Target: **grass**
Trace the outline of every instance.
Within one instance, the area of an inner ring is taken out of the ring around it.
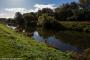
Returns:
[[[12,58],[17,58],[18,60],[22,59],[20,60],[72,60],[70,56],[70,53],[68,53],[62,52],[53,48],[47,46],[43,43],[38,42],[38,43],[30,37],[25,36],[22,34],[18,33],[11,29],[7,27],[6,26],[6,25],[0,23],[0,60],[3,58],[7,58],[6,59],[10,58],[11,60],[15,60]],[[21,59],[18,59],[19,58]]]

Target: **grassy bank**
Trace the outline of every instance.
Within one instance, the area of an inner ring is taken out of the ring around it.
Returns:
[[[23,35],[23,34],[16,33],[15,31],[9,28],[2,24],[0,24],[0,59],[3,58],[20,58],[22,60],[71,60],[70,55],[67,53],[62,52],[57,50],[53,48],[48,47],[43,43],[38,43],[31,38],[28,37]]]
[[[65,27],[63,28],[66,28],[68,30],[72,30],[82,32],[90,32],[90,25],[89,21],[81,21],[83,22],[76,21],[70,22],[72,21],[62,21],[58,22],[63,26]]]

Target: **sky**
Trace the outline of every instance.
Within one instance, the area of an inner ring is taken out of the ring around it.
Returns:
[[[59,6],[63,4],[64,3],[69,3],[74,1],[77,2],[80,0],[0,0],[0,18],[13,18],[15,14],[15,12],[27,13],[28,12],[36,12],[40,9],[45,8],[49,8],[54,9]]]

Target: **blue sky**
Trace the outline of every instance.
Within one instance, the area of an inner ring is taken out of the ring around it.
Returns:
[[[55,4],[56,6],[61,5],[61,4],[75,1],[78,2],[78,0],[0,0],[0,8],[33,8],[33,5],[38,4]]]
[[[77,2],[80,0],[0,0],[0,17],[11,17],[16,13],[14,12],[20,11],[21,13],[30,12],[30,11],[33,12],[38,10],[39,9],[45,8],[48,7],[52,8],[52,9],[63,4],[64,3],[69,3],[74,1]],[[13,15],[12,16],[12,14],[13,14]]]

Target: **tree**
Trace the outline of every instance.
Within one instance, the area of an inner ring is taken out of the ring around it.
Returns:
[[[38,22],[38,24],[42,26],[43,27],[44,27],[46,23],[50,23],[54,21],[55,20],[54,17],[48,16],[48,14],[46,12],[44,15],[43,13],[40,17],[39,15]]]
[[[82,7],[85,8],[90,8],[90,0],[79,0]]]
[[[35,30],[35,28],[37,24],[37,18],[35,13],[31,12],[32,13],[27,13],[23,14],[25,22],[25,31],[28,32]]]
[[[85,8],[79,11],[82,11],[80,15],[79,14],[79,18],[81,18],[85,20],[90,20],[90,10]]]
[[[17,26],[17,29],[20,31],[24,31],[22,30],[26,27],[24,26],[25,22],[24,19],[21,13],[20,12],[16,12],[15,17],[16,22]]]
[[[49,16],[48,14],[41,14],[43,15],[39,16],[38,21],[38,25],[41,25],[42,29],[50,30],[54,30],[54,31],[58,30],[62,28],[63,30],[63,26],[60,25],[60,22],[59,24],[53,16]]]
[[[70,7],[70,9],[78,9],[79,8],[79,4],[75,2],[71,2]]]
[[[52,9],[48,8],[43,8],[43,9],[38,11],[37,14],[38,17],[41,16],[41,15],[46,13],[50,16],[54,16],[54,13]]]
[[[16,20],[11,18],[8,18],[7,20],[7,24],[10,26],[16,26]]]
[[[71,7],[72,6],[68,4],[64,4],[64,5],[55,9],[55,18],[60,21],[65,21],[67,18],[72,16],[73,15]]]

